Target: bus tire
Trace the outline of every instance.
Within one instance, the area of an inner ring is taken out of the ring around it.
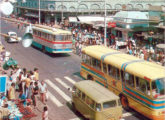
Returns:
[[[129,105],[127,97],[126,97],[123,95],[120,96],[121,103],[122,105],[125,110],[129,110]]]
[[[87,78],[87,80],[93,80],[93,77],[90,75],[88,75]]]
[[[42,46],[42,52],[45,53],[46,53],[46,51],[45,46]]]

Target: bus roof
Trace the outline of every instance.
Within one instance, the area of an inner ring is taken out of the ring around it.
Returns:
[[[71,35],[71,31],[61,29],[57,28],[52,28],[52,30],[50,29],[43,28],[37,27],[33,27],[34,30],[36,30],[50,34],[57,35],[61,35],[59,34],[64,35]]]
[[[165,67],[162,66],[155,63],[146,61],[138,58],[134,56],[123,53],[116,50],[111,49],[104,46],[100,46],[94,45],[96,46],[90,46],[83,49],[82,52],[99,60],[101,60],[108,64],[112,64],[111,65],[120,69],[125,68],[122,66],[126,65],[125,70],[127,72],[132,73],[132,74],[141,78],[148,78],[148,80],[153,80],[165,77]]]
[[[83,81],[77,82],[75,85],[78,89],[85,93],[86,95],[92,99],[97,103],[100,103],[113,100],[119,99],[119,97],[112,92],[107,89],[104,87],[93,81],[89,80],[85,80]]]

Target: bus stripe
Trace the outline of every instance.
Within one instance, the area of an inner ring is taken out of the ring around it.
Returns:
[[[91,70],[85,67],[86,66],[81,66],[81,68],[87,70],[87,71],[92,73],[100,78],[104,80],[106,80],[104,77],[99,74],[95,73],[95,71],[93,70]]]
[[[32,35],[37,38],[45,41],[53,44],[72,44],[72,41],[69,41],[57,42],[58,41],[54,42],[50,41],[46,39],[39,37],[35,35]]]
[[[125,86],[127,88],[124,88],[131,92],[135,94],[136,94],[142,98],[147,100],[151,102],[151,103],[158,104],[164,104],[165,102],[165,101],[155,101],[151,100],[144,96],[143,96],[136,92],[132,90]]]
[[[126,62],[122,64],[121,69],[122,71],[124,69],[125,72],[126,67],[130,64],[138,62],[144,62],[144,60],[134,60],[132,61]]]
[[[123,54],[119,52],[110,52],[112,53],[108,53],[101,56],[101,61],[104,61],[105,57],[116,54]]]
[[[141,100],[135,96],[129,93],[129,91],[124,91],[125,93],[133,97],[133,98],[146,105],[149,107],[153,108],[154,109],[160,109],[165,108],[165,106],[154,106],[147,103],[142,100]]]

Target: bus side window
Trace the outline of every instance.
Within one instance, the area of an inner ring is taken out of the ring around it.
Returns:
[[[82,93],[82,100],[85,101],[85,95],[86,94]]]
[[[108,75],[111,75],[111,65],[108,65]]]
[[[106,75],[107,73],[107,67],[105,63],[103,63],[103,71]]]
[[[101,111],[101,104],[96,103],[96,111]]]
[[[90,107],[94,109],[94,103],[95,103],[92,99],[87,96],[86,97],[86,102]]]
[[[132,87],[134,87],[134,76],[126,72],[124,73],[124,77],[126,84]]]
[[[148,81],[144,80],[146,79],[137,78],[136,76],[136,88],[144,93],[148,95],[152,95],[150,93],[150,87]]]
[[[76,95],[81,98],[81,91],[78,89],[76,89]]]
[[[96,69],[101,70],[101,61],[97,60],[96,61]]]
[[[95,69],[97,62],[96,64],[96,59],[94,58],[92,58],[92,65]]]

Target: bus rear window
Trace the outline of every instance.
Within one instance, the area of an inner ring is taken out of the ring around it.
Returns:
[[[116,107],[116,100],[112,101],[104,102],[103,105],[103,109],[111,108],[112,107]]]

